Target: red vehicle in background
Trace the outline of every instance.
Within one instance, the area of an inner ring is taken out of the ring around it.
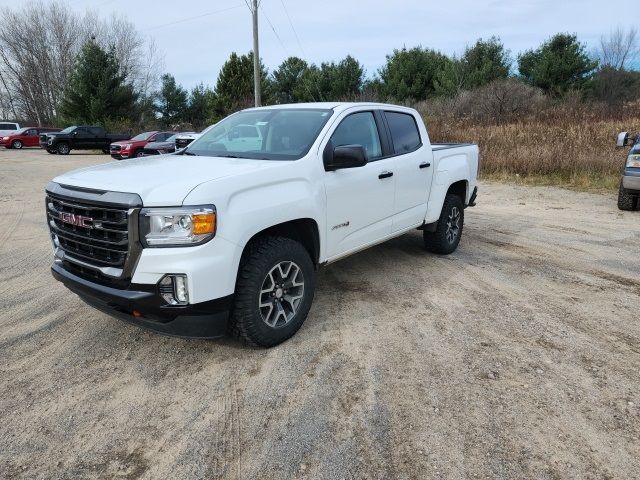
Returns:
[[[0,136],[0,146],[3,146],[8,149],[20,149],[24,147],[39,147],[39,136],[44,133],[59,132],[61,128],[37,127],[25,127],[9,135]]]
[[[142,133],[128,140],[115,142],[110,145],[110,153],[113,158],[119,160],[136,157],[142,157],[144,148],[147,143],[156,142],[160,142],[165,140],[174,134],[174,132],[166,132],[152,131]]]

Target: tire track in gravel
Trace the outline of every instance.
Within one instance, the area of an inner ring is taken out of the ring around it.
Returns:
[[[0,225],[2,232],[0,236],[0,250],[4,247],[6,243],[21,224],[24,214],[24,201],[19,201],[17,202],[11,202],[10,205],[18,205],[17,212],[9,210],[9,212],[4,212],[2,216],[3,221]],[[1,224],[9,222],[8,226]],[[14,214],[17,218],[13,219]]]

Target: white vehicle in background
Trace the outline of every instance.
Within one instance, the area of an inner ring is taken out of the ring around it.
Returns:
[[[13,134],[17,132],[16,131],[20,129],[19,123],[11,122],[0,121],[0,137]]]
[[[238,111],[207,130],[179,153],[159,156],[152,161],[117,162],[80,169],[56,177],[47,187],[47,218],[54,250],[53,275],[90,305],[115,316],[168,334],[206,338],[221,336],[228,331],[249,342],[269,348],[293,336],[307,317],[314,295],[318,268],[411,230],[422,229],[425,249],[440,254],[454,253],[462,236],[465,208],[476,204],[479,147],[471,144],[432,144],[421,117],[413,108],[373,103],[317,103],[274,106]]]
[[[180,134],[176,136],[175,142],[175,146],[176,150],[183,149],[195,140],[200,137],[201,134],[197,133],[186,133],[184,134]]]

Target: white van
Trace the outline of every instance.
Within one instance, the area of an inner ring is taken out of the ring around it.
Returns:
[[[18,123],[10,122],[0,121],[0,137],[2,136],[9,135],[15,133],[18,129],[19,131],[20,127]]]

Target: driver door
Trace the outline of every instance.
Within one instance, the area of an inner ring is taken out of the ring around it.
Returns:
[[[382,125],[376,118],[373,111],[360,111],[349,115],[342,119],[331,136],[333,147],[344,145],[362,145],[367,152],[368,162],[365,166],[325,172],[324,178],[327,201],[327,230],[326,234],[327,258],[332,259],[381,240],[390,235],[394,210],[395,182],[393,175],[394,158],[383,158]]]

